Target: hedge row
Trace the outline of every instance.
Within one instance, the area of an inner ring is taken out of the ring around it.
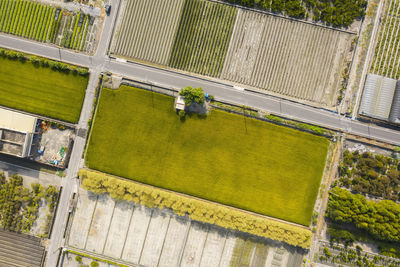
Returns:
[[[0,48],[0,57],[5,57],[12,60],[19,60],[23,62],[29,61],[33,64],[39,67],[49,67],[54,70],[66,73],[72,72],[74,74],[78,74],[82,76],[86,76],[89,74],[88,69],[71,65],[57,61],[55,61],[45,58],[29,55],[11,50]]]
[[[124,180],[102,173],[85,169],[81,169],[79,175],[82,180],[83,188],[97,194],[109,193],[112,198],[141,204],[149,208],[170,209],[175,213],[181,216],[187,215],[192,219],[198,221],[217,225],[221,227],[240,231],[259,236],[287,243],[291,245],[303,248],[309,248],[312,240],[312,232],[308,229],[252,214],[215,203],[205,201],[197,199],[191,197],[131,181]]]

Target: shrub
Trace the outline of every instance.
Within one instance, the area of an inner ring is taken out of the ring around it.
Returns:
[[[91,267],[98,267],[99,265],[99,263],[95,261],[92,261],[91,263]]]
[[[289,224],[235,209],[219,204],[197,199],[150,186],[124,180],[98,172],[85,169],[81,169],[79,175],[82,180],[82,187],[97,194],[109,193],[112,198],[141,204],[149,208],[170,209],[175,213],[182,216],[188,215],[191,219],[206,223],[215,224],[221,227],[246,232],[251,234],[285,242],[291,245],[309,249],[311,243],[312,233],[309,229]]]
[[[179,94],[185,98],[185,103],[188,107],[189,106],[194,102],[198,104],[203,104],[205,101],[205,95],[203,90],[201,87],[197,88],[193,88],[190,86],[188,86],[180,91]]]
[[[269,120],[277,123],[282,123],[283,121],[283,119],[279,117],[272,115],[265,115],[264,117]]]
[[[82,263],[82,257],[78,255],[75,257],[75,259],[78,263]]]

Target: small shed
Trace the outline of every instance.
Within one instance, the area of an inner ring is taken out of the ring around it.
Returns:
[[[176,110],[180,111],[181,110],[185,110],[185,104],[184,97],[183,97],[179,95],[178,95],[175,100],[175,104],[174,105]]]

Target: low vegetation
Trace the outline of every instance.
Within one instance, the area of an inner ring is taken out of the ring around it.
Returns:
[[[339,180],[339,185],[346,187],[358,193],[365,193],[372,196],[379,197],[396,201],[400,200],[400,165],[397,159],[395,159],[381,155],[375,155],[367,152],[360,154],[357,150],[352,153],[346,150],[343,155],[343,161],[339,168],[340,177]]]
[[[366,232],[378,240],[400,243],[400,205],[390,200],[384,200],[377,202],[367,200],[364,196],[357,194],[351,194],[348,190],[336,187],[331,190],[326,215],[327,217],[334,222],[340,224],[346,224],[353,226]]]
[[[56,42],[59,32],[63,32],[63,37],[61,43],[60,41],[61,46],[71,48],[82,51],[85,44],[86,35],[88,27],[89,16],[79,13],[74,13],[61,10],[61,8],[58,12],[56,7],[45,5],[37,2],[24,0],[0,0],[0,31],[41,42],[57,43]],[[71,30],[69,23],[62,25],[61,21],[64,15],[69,18],[68,22],[75,21]],[[82,17],[80,23],[78,23],[80,17]],[[63,30],[63,26],[66,28]]]
[[[175,39],[171,55],[169,61],[169,66],[179,69],[204,75],[218,77],[221,72],[235,22],[237,9],[229,6],[202,0],[186,0],[183,8],[179,26]]]
[[[97,113],[95,117],[86,157],[87,167],[153,185],[243,209],[309,226],[313,207],[325,164],[329,141],[321,137],[258,120],[213,109],[207,116],[188,115],[184,122],[180,120],[173,108],[174,98],[153,92],[126,86],[121,86],[120,90],[102,89]]]
[[[262,9],[270,12],[283,14],[292,17],[301,19],[308,18],[310,15],[314,21],[320,21],[328,25],[339,27],[347,27],[356,19],[361,18],[365,15],[365,11],[368,1],[364,0],[357,1],[347,0],[341,0],[337,1],[331,0],[327,1],[313,0],[307,0],[303,1],[297,0],[290,0],[286,1],[278,0],[223,0],[223,1],[249,7]]]
[[[45,199],[48,201],[50,210],[54,208],[57,191],[52,185],[44,189],[40,184],[36,183],[31,184],[31,190],[23,187],[23,177],[16,175],[12,176],[7,180],[4,174],[0,172],[0,226],[6,229],[19,232],[29,232],[38,215],[39,203]]]
[[[0,70],[0,105],[25,111],[73,123],[78,122],[88,80],[88,73],[87,69],[74,66],[63,63],[0,48],[0,65],[2,66]]]
[[[187,215],[194,220],[217,225],[225,228],[237,230],[272,239],[285,242],[292,245],[304,248],[308,248],[311,243],[312,234],[310,230],[301,227],[288,224],[249,213],[210,202],[208,202],[194,198],[130,181],[124,180],[101,173],[89,170],[83,169],[79,173],[84,188],[97,194],[109,193],[112,198],[141,204],[149,208],[170,209],[177,214],[182,216]]]

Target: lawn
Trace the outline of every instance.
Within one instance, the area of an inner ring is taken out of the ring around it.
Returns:
[[[74,123],[78,121],[88,81],[88,77],[77,75],[63,73],[58,71],[54,71],[49,68],[35,67],[32,63],[28,61],[24,63],[18,60],[11,60],[7,58],[0,57],[0,105],[25,111],[65,121]]]
[[[126,86],[122,86],[119,90],[103,89],[93,127],[86,159],[88,167],[141,182],[176,191],[266,215],[305,225],[309,225],[313,207],[317,194],[325,163],[329,142],[324,138],[257,120],[220,111],[214,109],[205,119],[196,116],[188,117],[183,123],[173,109],[173,98],[168,96]]]

